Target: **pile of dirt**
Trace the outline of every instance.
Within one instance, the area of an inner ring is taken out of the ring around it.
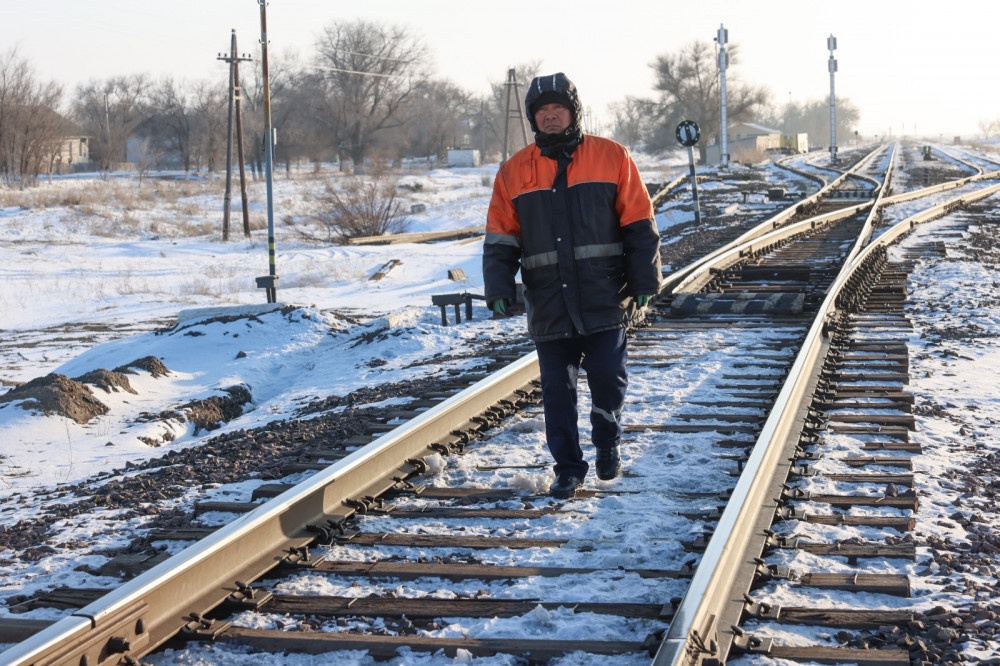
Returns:
[[[153,378],[158,378],[162,376],[168,375],[170,371],[166,367],[156,356],[146,356],[125,365],[120,366],[113,371],[125,374],[136,374],[133,369],[137,369],[144,370],[150,373]]]
[[[114,370],[98,369],[72,379],[63,374],[53,373],[30,381],[15,388],[0,396],[0,403],[22,401],[19,406],[26,410],[33,410],[48,415],[57,415],[69,418],[80,424],[85,424],[94,418],[108,413],[109,408],[96,398],[88,385],[96,386],[108,393],[121,390],[136,394],[125,374],[136,374],[133,367],[148,371],[154,378],[169,374],[168,370],[157,357],[148,356],[118,367]]]
[[[195,428],[194,434],[198,435],[201,430],[210,431],[217,429],[224,423],[243,415],[243,405],[251,401],[252,397],[248,387],[241,385],[237,385],[223,389],[229,396],[215,396],[202,400],[193,401],[180,408]]]
[[[85,424],[94,418],[105,414],[109,411],[108,407],[94,397],[90,389],[84,384],[59,373],[51,373],[46,376],[34,379],[13,389],[0,397],[0,402],[22,401],[19,406],[27,410],[35,410],[47,415],[60,415],[71,419],[80,424]]]

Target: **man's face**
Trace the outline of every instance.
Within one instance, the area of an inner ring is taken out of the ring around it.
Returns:
[[[548,103],[538,108],[535,113],[535,123],[539,130],[544,133],[555,134],[560,133],[569,127],[572,121],[572,112],[565,106],[558,103]]]

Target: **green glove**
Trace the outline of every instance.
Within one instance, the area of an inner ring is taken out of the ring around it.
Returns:
[[[635,298],[638,307],[643,308],[648,304],[652,297],[651,295],[640,295]]]
[[[505,299],[494,299],[489,305],[495,314],[499,316],[504,316],[506,311],[506,304]]]

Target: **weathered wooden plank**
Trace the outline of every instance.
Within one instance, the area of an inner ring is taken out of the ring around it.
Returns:
[[[431,619],[443,617],[514,617],[526,614],[539,607],[551,610],[568,607],[579,613],[591,613],[627,617],[670,620],[661,614],[667,604],[554,602],[541,602],[536,599],[453,599],[423,598],[415,599],[394,597],[390,598],[281,595],[274,595],[266,608],[267,612],[325,616],[353,616],[406,617],[410,619]]]
[[[760,431],[759,426],[724,424],[685,424],[672,423],[668,424],[625,425],[623,430],[628,433],[632,433],[648,431],[659,432],[684,433],[717,432],[724,434],[734,434],[738,433],[749,434],[754,434]]]
[[[534,662],[544,663],[564,654],[577,651],[610,655],[648,652],[649,646],[642,642],[627,642],[571,640],[564,641],[516,638],[512,639],[440,638],[418,636],[385,636],[324,632],[311,633],[231,627],[216,640],[237,642],[270,652],[280,652],[318,654],[341,650],[363,650],[375,659],[390,659],[398,656],[397,649],[404,647],[420,652],[436,652],[440,650],[450,657],[455,658],[461,649],[475,656],[489,656],[497,654],[523,655]]]
[[[857,558],[890,558],[915,559],[915,545],[911,543],[887,544],[870,543],[846,544],[830,544],[803,542],[797,542],[794,547],[813,554],[829,556],[842,556],[850,559]]]
[[[827,424],[827,429],[833,432],[843,434],[868,435],[880,435],[897,439],[903,442],[909,441],[909,431],[906,427],[887,425],[889,426],[854,424],[845,424],[832,422]]]
[[[859,516],[836,514],[829,515],[804,513],[799,519],[809,523],[829,525],[881,527],[893,529],[902,532],[911,531],[915,526],[915,519],[911,517],[873,515],[874,516]]]
[[[841,573],[831,573],[809,572],[801,575],[797,581],[800,585],[824,589],[835,589],[856,592],[870,592],[887,594],[904,597],[910,597],[910,582],[908,576],[899,574]]]
[[[89,604],[113,590],[102,588],[77,588],[61,587],[48,591],[41,592],[30,598],[13,606],[20,612],[40,608],[51,608],[63,610],[81,608]]]
[[[171,554],[164,552],[154,554],[144,553],[129,553],[117,555],[99,568],[97,573],[108,576],[131,578],[168,559]]]
[[[783,623],[826,626],[841,628],[853,628],[857,629],[874,628],[889,625],[904,625],[914,620],[913,612],[905,610],[837,609],[806,608],[800,607],[777,607],[777,618],[769,615],[768,617]]]
[[[823,646],[772,646],[766,655],[774,659],[783,659],[792,661],[811,662],[822,664],[854,664],[858,666],[908,666],[911,662],[908,650],[892,649],[869,649]]]
[[[188,527],[156,529],[148,531],[147,538],[151,541],[169,540],[192,541],[197,541],[215,532],[217,528],[211,527],[192,527]]]
[[[831,425],[838,424],[852,424],[865,423],[876,424],[882,426],[902,426],[912,431],[916,430],[915,420],[913,414],[847,414],[838,413],[829,415],[828,419]]]
[[[0,643],[18,643],[26,640],[54,623],[54,621],[5,617],[0,619]]]
[[[912,487],[914,482],[914,476],[910,474],[876,473],[862,473],[846,474],[831,473],[822,475],[826,478],[835,481],[854,483],[891,483],[898,486]]]
[[[823,405],[827,409],[886,409],[900,411],[908,414],[912,408],[912,401],[894,400],[889,400],[877,402],[854,400],[839,400]]]
[[[554,508],[532,509],[501,509],[453,508],[447,507],[445,508],[411,509],[393,509],[387,513],[395,518],[404,519],[422,519],[426,518],[445,519],[467,519],[471,518],[480,519],[534,519],[568,512],[563,509]]]
[[[557,548],[567,543],[567,539],[522,538],[485,535],[471,535],[383,533],[360,533],[343,537],[338,537],[337,541],[341,543],[371,546],[432,547],[456,547],[478,549],[501,548],[519,549],[536,548]]]
[[[766,415],[754,414],[711,413],[680,413],[671,416],[671,419],[686,421],[720,421],[732,423],[737,423],[758,424],[764,421]]]
[[[195,515],[210,512],[246,513],[260,506],[260,504],[245,502],[204,501],[195,503],[194,510]]]
[[[387,577],[409,580],[426,577],[434,577],[452,580],[478,579],[491,580],[533,577],[556,577],[564,575],[591,575],[607,569],[485,565],[478,564],[381,561],[364,562],[350,561],[323,561],[309,566],[309,571],[316,573],[328,573],[346,576]],[[690,574],[673,570],[645,569],[623,569],[614,571],[616,575],[632,573],[644,578],[679,578]],[[283,565],[278,568],[300,569],[297,565]]]
[[[856,351],[894,353],[908,355],[909,348],[905,341],[888,341],[884,342],[856,341],[849,341],[842,346],[851,351]]]
[[[425,499],[454,500],[471,500],[487,502],[505,501],[528,496],[524,491],[507,488],[444,487],[421,486],[411,490],[401,490],[398,494],[412,494]],[[550,465],[546,464],[542,466],[548,467]]]
[[[833,397],[839,403],[840,400],[863,398],[877,398],[899,402],[907,403],[911,405],[914,403],[914,396],[910,393],[899,390],[899,387],[895,387],[891,390],[886,390],[887,387],[874,387],[882,390],[867,390],[861,387],[837,387]]]
[[[912,458],[902,457],[880,456],[848,456],[838,459],[851,467],[876,466],[884,466],[897,467],[907,469],[912,469]]]
[[[915,453],[922,453],[922,446],[918,443],[914,443],[906,441],[890,442],[892,441],[878,441],[874,442],[864,442],[861,447],[866,450],[884,450],[901,451]]]
[[[918,500],[915,495],[879,496],[842,495],[810,494],[807,501],[823,504],[827,504],[838,507],[865,506],[886,507],[900,509],[916,510],[918,506]]]

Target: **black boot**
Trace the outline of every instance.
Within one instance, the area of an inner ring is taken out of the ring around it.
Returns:
[[[560,475],[550,487],[549,491],[551,496],[558,499],[568,499],[574,497],[578,488],[581,486],[583,481],[579,477],[567,475]]]
[[[621,470],[621,462],[619,445],[605,448],[598,448],[596,452],[596,471],[597,475],[600,480],[610,480],[616,478],[619,474]]]

